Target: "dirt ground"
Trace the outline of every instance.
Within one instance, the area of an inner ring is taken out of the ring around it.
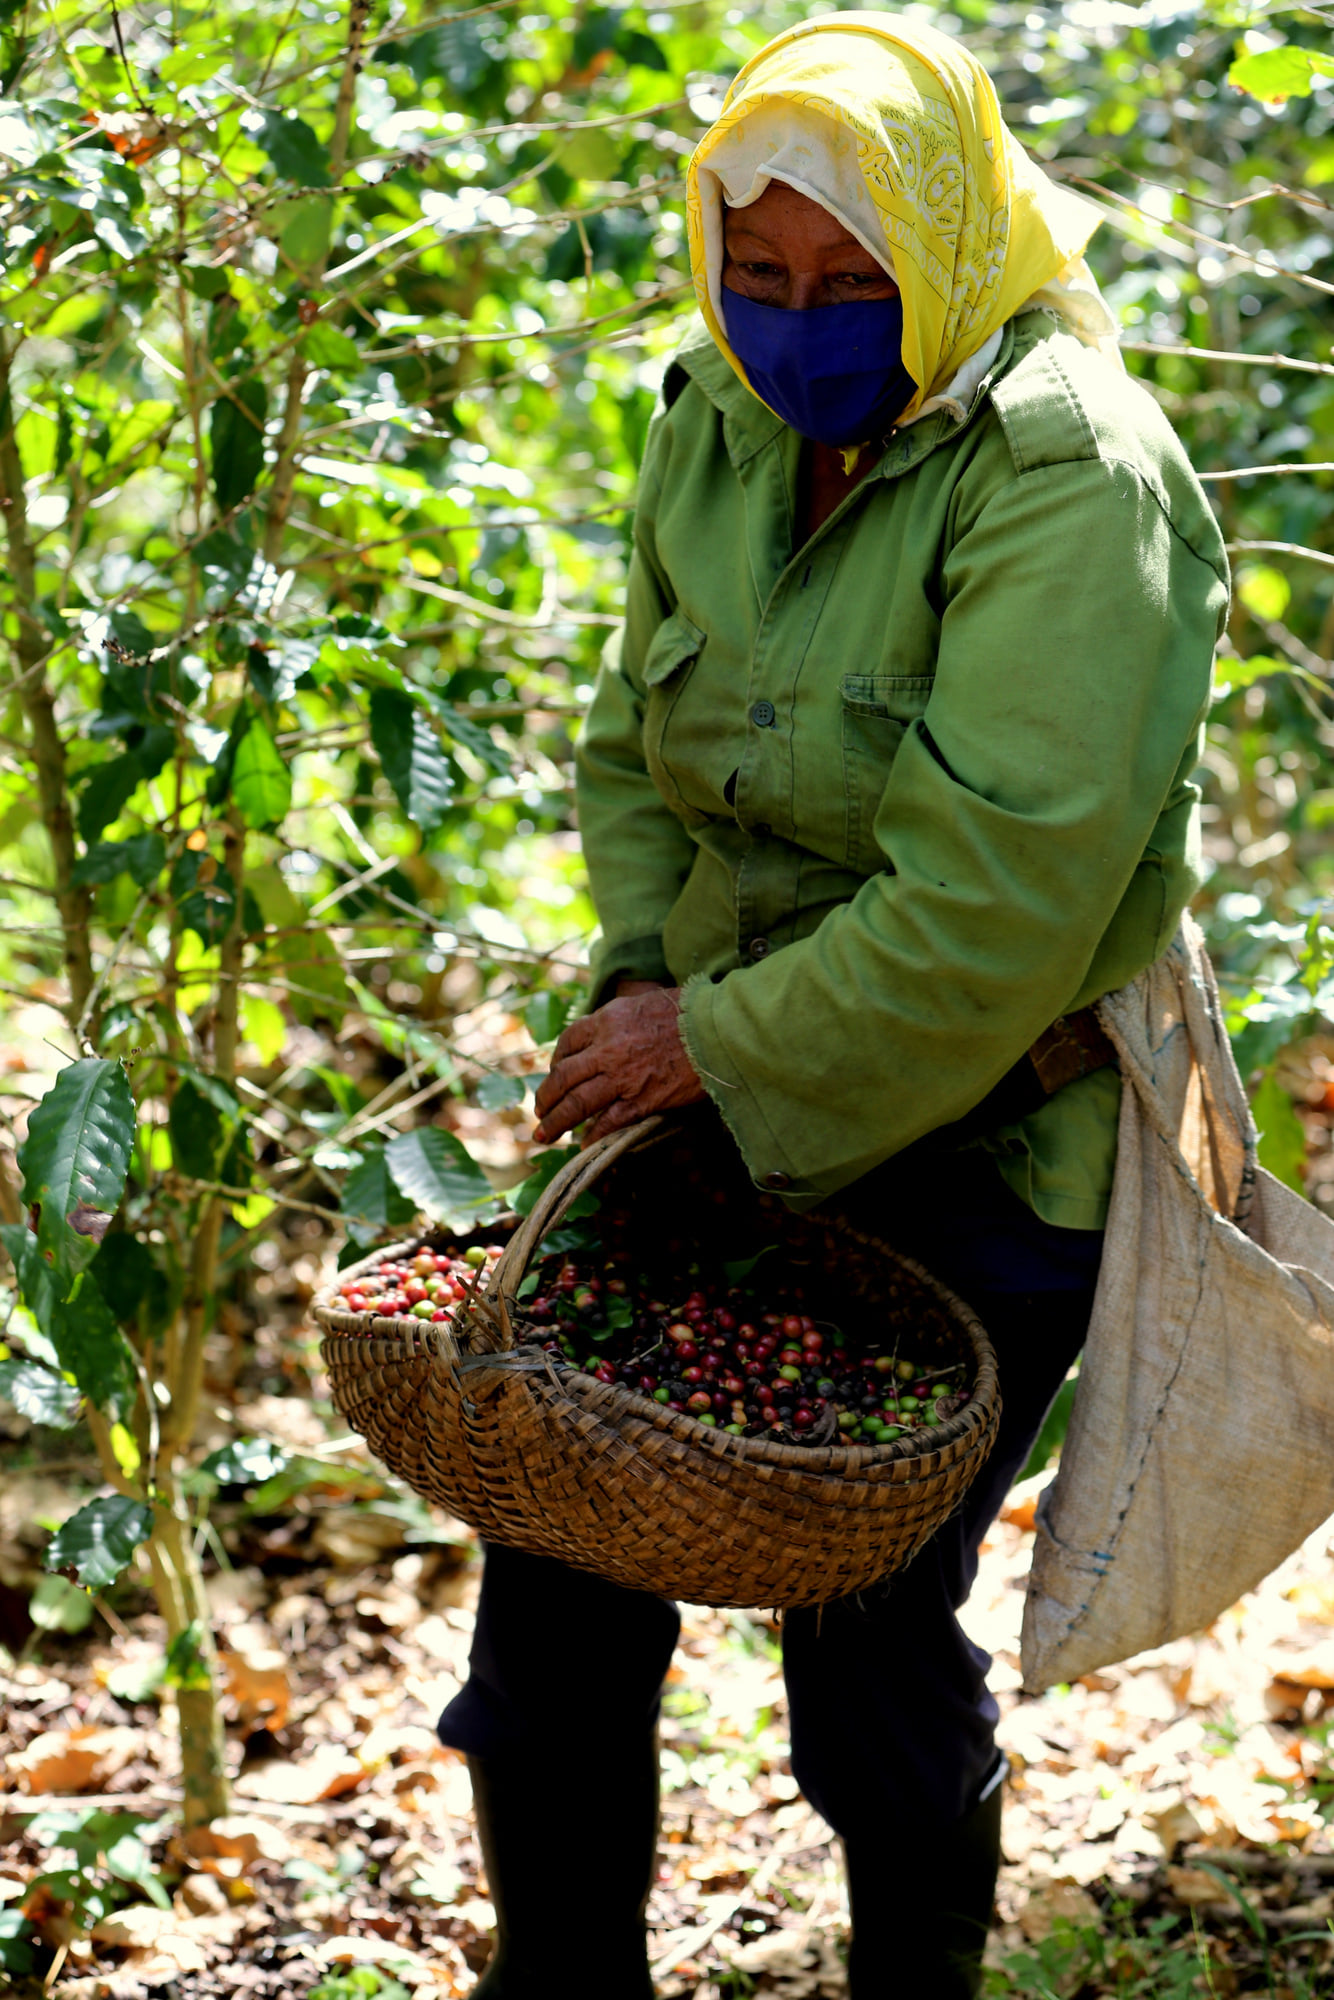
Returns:
[[[228,1679],[229,1738],[236,1775],[232,1816],[186,1842],[172,1832],[177,1783],[166,1693],[150,1688],[162,1634],[149,1598],[130,1587],[80,1634],[37,1630],[0,1670],[0,1909],[23,1906],[40,1927],[32,1978],[15,1977],[14,1992],[66,2000],[289,1995],[414,1990],[426,2000],[468,1994],[486,1957],[491,1912],[470,1822],[466,1768],[435,1741],[431,1724],[465,1672],[478,1570],[465,1530],[429,1522],[376,1482],[357,1446],[330,1452],[328,1462],[363,1469],[363,1486],[307,1487],[279,1513],[218,1505],[211,1593]],[[1017,1645],[1032,1496],[1019,1488],[988,1543],[968,1623],[994,1655],[1011,1770],[991,1990],[1034,1994],[1334,1992],[1334,1850],[1320,1808],[1334,1793],[1322,1716],[1334,1696],[1334,1578],[1327,1530],[1207,1633],[1032,1701],[1018,1695]],[[840,1995],[846,1911],[830,1835],[792,1783],[776,1632],[762,1615],[689,1611],[666,1702],[662,1868],[651,1910],[655,1971],[662,1995]],[[139,1832],[166,1886],[162,1907],[133,1896],[79,1936],[58,1899],[29,1885],[41,1871],[68,1865],[58,1814],[67,1802],[147,1816]],[[70,1470],[57,1462],[11,1476],[0,1500],[0,1549],[29,1557]],[[329,1434],[305,1403],[275,1394],[247,1400],[246,1434],[324,1452]],[[1184,1983],[1134,1983],[1170,1961]],[[351,1984],[344,1975],[356,1965],[382,1969]]]

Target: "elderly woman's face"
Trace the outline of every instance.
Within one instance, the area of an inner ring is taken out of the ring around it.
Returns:
[[[722,279],[724,287],[765,305],[791,310],[803,310],[851,301],[894,298],[898,289],[881,264],[824,207],[781,182],[771,181],[762,196],[744,208],[726,211],[724,226],[725,262]]]

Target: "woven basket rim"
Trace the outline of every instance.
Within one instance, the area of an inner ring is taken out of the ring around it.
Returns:
[[[536,1342],[522,1341],[502,1352],[459,1342],[456,1320],[434,1322],[414,1317],[348,1312],[335,1303],[338,1293],[329,1291],[314,1300],[311,1312],[327,1336],[358,1343],[396,1343],[397,1353],[367,1353],[367,1360],[400,1361],[423,1357],[452,1369],[458,1359],[503,1369],[521,1365],[525,1371],[541,1369],[571,1400],[589,1404],[603,1415],[630,1414],[678,1443],[717,1459],[769,1465],[825,1478],[832,1473],[856,1473],[943,1452],[952,1460],[974,1445],[973,1433],[987,1429],[998,1392],[997,1360],[988,1335],[974,1311],[922,1265],[903,1252],[833,1217],[826,1226],[887,1258],[927,1290],[972,1347],[975,1369],[969,1403],[945,1422],[882,1445],[791,1444],[733,1435],[671,1410],[623,1384],[607,1384],[553,1360]],[[377,1249],[340,1273],[340,1284],[387,1261],[398,1261],[432,1244],[432,1232],[423,1233]],[[508,1295],[501,1303],[512,1323],[524,1324],[518,1300]],[[514,1226],[518,1219],[505,1215],[468,1234]],[[435,1240],[465,1241],[437,1230]]]

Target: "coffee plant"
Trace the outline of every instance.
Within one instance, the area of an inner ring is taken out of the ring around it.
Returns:
[[[0,1101],[0,1235],[13,1272],[0,1390],[29,1420],[90,1427],[106,1488],[54,1535],[49,1567],[96,1593],[140,1550],[166,1622],[190,1822],[222,1812],[226,1789],[192,1475],[205,1342],[263,1238],[291,1212],[346,1230],[355,1253],[420,1215],[445,1223],[484,1214],[494,1190],[454,1133],[459,1107],[520,1107],[527,1061],[484,1062],[455,1021],[480,1002],[549,1043],[566,1016],[591,920],[570,819],[569,740],[617,609],[634,475],[661,372],[689,303],[680,196],[683,161],[739,63],[805,7],[698,0],[656,8],[367,0],[89,6],[86,0],[0,0],[0,674],[0,994],[50,1051],[47,1067],[9,1072]],[[1210,0],[1140,8],[1099,0],[1036,7],[965,0],[917,9],[978,49],[1026,143],[1105,211],[1093,261],[1127,328],[1127,364],[1150,383],[1211,483],[1239,574],[1207,768],[1208,919],[1273,1165],[1334,1193],[1293,1106],[1289,1070],[1330,1008],[1330,689],[1334,368],[1329,335],[1334,96],[1323,15]],[[350,1024],[382,1049],[391,1082],[367,1093],[337,1056]]]

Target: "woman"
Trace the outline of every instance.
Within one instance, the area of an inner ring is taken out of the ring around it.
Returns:
[[[1115,1159],[1119,1083],[1088,1007],[1163,951],[1197,880],[1194,764],[1228,586],[1214,519],[1166,421],[1118,367],[1112,324],[1080,256],[1097,216],[1035,169],[1003,125],[990,81],[960,44],[891,15],[834,14],[777,38],[744,68],[689,169],[690,248],[702,320],[670,366],[644,461],[624,636],[605,664],[579,747],[579,807],[601,932],[590,1012],[564,1034],[538,1103],[544,1142],[583,1124],[591,1137],[667,1108],[712,1102],[759,1186],[867,1216],[972,1302],[998,1347],[1005,1411],[998,1445],[962,1510],[887,1587],[783,1623],[795,1776],[844,1843],[852,1909],[851,1992],[948,1999],[976,1991],[999,1854],[1001,1775],[984,1656],[957,1625],[981,1539],[1084,1338]],[[642,1916],[655,1853],[657,1696],[677,1631],[672,1606],[497,1548],[489,1552],[470,1681],[441,1724],[471,1761],[500,1944],[479,1993],[536,1995],[563,1965],[587,1995],[648,1995]]]

